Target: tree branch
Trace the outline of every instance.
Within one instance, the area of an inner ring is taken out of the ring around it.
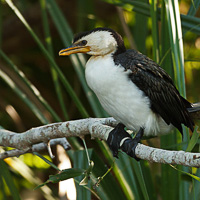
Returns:
[[[16,151],[25,152],[32,152],[36,145],[37,144],[42,142],[47,143],[51,139],[76,136],[77,137],[82,137],[88,134],[90,134],[92,138],[97,138],[101,140],[107,140],[108,136],[110,132],[117,123],[113,118],[89,118],[85,119],[50,124],[34,128],[20,134],[6,130],[0,128],[0,145],[6,147],[11,147],[16,148]],[[138,158],[146,160],[153,162],[171,164],[178,164],[186,166],[196,167],[200,167],[200,153],[192,153],[181,151],[174,151],[164,150],[156,148],[146,146],[142,144],[138,144],[135,150],[135,153]],[[4,153],[0,155],[0,159],[6,158],[2,156],[7,153],[5,151]],[[10,154],[7,152],[8,156]]]
[[[45,150],[49,149],[48,148],[47,143],[41,143],[37,144],[32,145],[32,147],[27,150],[13,149],[14,150],[5,151],[2,153],[0,153],[0,160],[3,159],[10,157],[19,157],[19,156],[27,153],[38,152]],[[59,144],[59,145],[63,146],[63,147],[66,151],[70,149],[71,149],[71,147],[66,138],[58,138],[50,140],[50,143],[51,147]],[[0,138],[1,136],[1,130],[0,132]],[[53,157],[52,155],[51,157]]]

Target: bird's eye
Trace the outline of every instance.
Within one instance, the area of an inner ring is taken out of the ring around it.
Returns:
[[[81,43],[82,45],[86,45],[87,43],[87,41],[86,40],[82,40]]]

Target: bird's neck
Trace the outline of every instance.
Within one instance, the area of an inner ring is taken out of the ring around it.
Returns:
[[[116,56],[114,55],[118,55],[122,53],[126,52],[126,47],[124,45],[123,39],[122,41],[118,42],[118,45],[116,50],[113,55]]]
[[[125,46],[119,46],[115,51],[111,51],[105,54],[100,54],[94,55],[90,54],[92,59],[99,58],[114,57],[125,52],[126,52],[126,50]]]

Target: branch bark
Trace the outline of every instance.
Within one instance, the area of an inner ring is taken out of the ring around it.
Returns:
[[[19,157],[19,156],[27,153],[38,152],[45,150],[48,150],[48,144],[43,142],[41,143],[35,144],[30,148],[25,150],[15,149],[7,151],[5,151],[2,153],[0,153],[0,160],[3,159],[10,157]],[[57,145],[61,145],[66,151],[70,149],[71,149],[71,147],[66,138],[58,138],[50,140],[50,145],[51,147]],[[54,156],[52,155],[49,156],[52,158],[54,158]],[[1,130],[0,132],[0,138],[1,136]]]
[[[42,142],[47,143],[52,139],[65,137],[65,138],[74,136],[77,137],[83,137],[88,134],[90,134],[92,139],[97,138],[101,140],[107,140],[109,134],[113,129],[117,122],[112,118],[88,118],[84,119],[64,122],[50,124],[43,126],[33,128],[25,132],[20,134],[6,130],[0,128],[0,146],[16,148],[16,151],[25,152],[32,152],[35,145]],[[138,144],[135,150],[135,153],[138,158],[146,160],[153,162],[169,164],[177,164],[187,166],[196,167],[200,167],[200,153],[193,153],[181,151],[174,151],[164,150],[156,148],[146,146],[142,144]],[[5,152],[2,154],[0,154],[0,159],[5,158]]]

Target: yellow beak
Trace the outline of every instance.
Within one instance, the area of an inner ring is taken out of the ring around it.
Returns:
[[[59,56],[66,56],[77,53],[86,53],[90,51],[90,47],[88,46],[75,46],[73,45],[69,47],[61,50],[59,52]]]

